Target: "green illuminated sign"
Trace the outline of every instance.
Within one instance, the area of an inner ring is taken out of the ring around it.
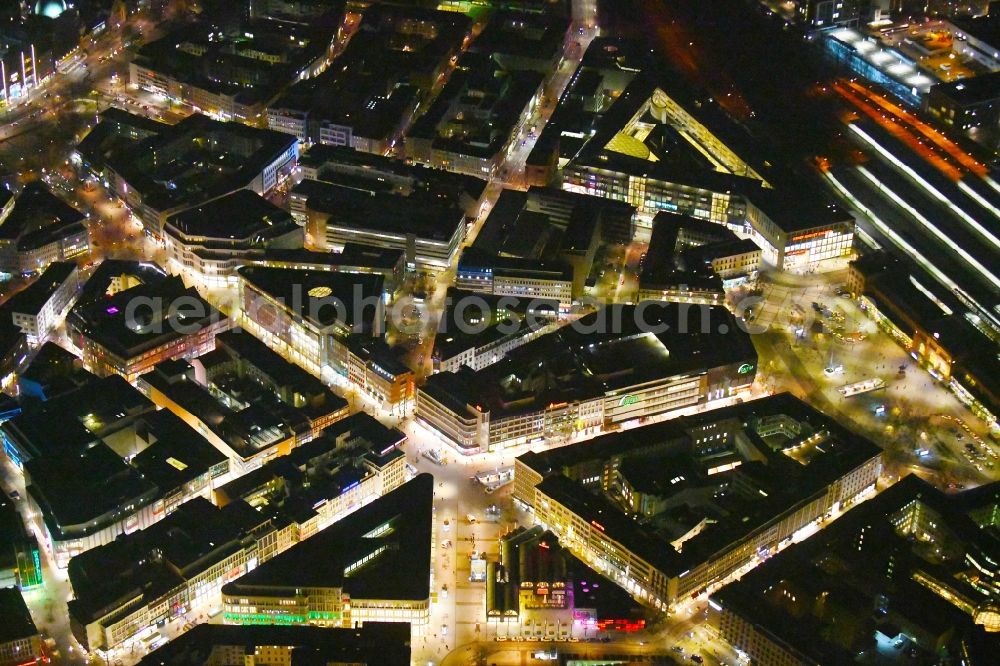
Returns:
[[[738,369],[738,374],[745,375],[743,374],[748,374],[754,370],[754,365],[750,363],[743,363]]]
[[[632,405],[638,403],[638,397],[634,395],[627,395],[622,397],[619,403],[619,407],[624,407]]]

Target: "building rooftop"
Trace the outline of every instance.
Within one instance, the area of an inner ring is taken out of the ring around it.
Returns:
[[[296,224],[290,213],[250,190],[240,190],[172,216],[167,220],[168,229],[173,228],[181,239],[200,240],[204,239],[243,240],[262,243],[269,238],[289,232]]]
[[[260,255],[249,258],[248,263],[259,266],[304,269],[324,267],[329,270],[350,269],[356,267],[387,271],[396,269],[402,262],[405,252],[399,249],[378,247],[362,244],[346,243],[341,252],[320,252],[301,249],[268,249]]]
[[[28,608],[23,598],[21,591],[13,587],[0,588],[0,629],[0,644],[38,635],[38,631],[32,619]]]
[[[360,274],[248,266],[237,269],[240,278],[299,316],[322,328],[338,322],[343,327],[370,334],[381,330],[383,323],[377,320],[380,310],[374,305],[382,301],[384,289],[384,276],[376,274]]]
[[[307,24],[256,18],[243,21],[238,25],[222,27],[207,21],[186,25],[140,48],[135,60],[138,65],[176,79],[189,86],[196,86],[217,94],[231,95],[238,103],[247,105],[271,99],[284,87],[305,74],[309,74],[316,61],[324,57],[333,44],[343,9],[341,4],[341,15],[322,17]]]
[[[286,647],[292,649],[291,666],[322,666],[345,663],[360,666],[410,666],[410,624],[367,622],[363,626],[354,628],[327,628],[299,626],[243,626],[199,624],[148,655],[139,662],[140,666],[205,666],[216,661],[218,652],[233,649],[243,650],[246,655],[255,655],[259,647],[273,648]]]
[[[332,215],[328,225],[350,229],[363,229],[404,236],[411,234],[421,239],[428,239],[441,243],[448,243],[465,223],[465,211],[444,197],[428,198],[427,194],[399,193],[390,185],[379,186],[371,190],[331,182],[305,179],[292,189],[293,196],[305,197],[310,210]]]
[[[930,94],[940,93],[954,100],[961,105],[972,105],[990,101],[1000,98],[1000,71],[998,71],[945,83],[940,83],[933,86]],[[996,34],[1000,35],[1000,26]],[[999,27],[1000,21],[997,21]]]
[[[741,536],[765,526],[789,510],[821,494],[841,476],[881,454],[877,446],[787,393],[598,437],[589,442],[520,456],[517,460],[545,477],[538,489],[590,521],[596,521],[610,537],[644,557],[669,574],[676,575],[713,556]],[[644,492],[667,498],[677,495],[683,505],[691,501],[677,493],[695,484],[716,486],[711,501],[698,500],[691,508],[713,518],[713,524],[684,543],[680,552],[667,545],[674,539],[660,533],[655,517],[643,524],[629,517],[622,509],[622,497],[597,494],[578,482],[574,469],[592,469],[594,463],[604,464],[616,459]],[[656,465],[665,481],[635,472],[642,464],[658,458],[680,460],[680,465]],[[699,475],[697,480],[685,478],[684,469]]]
[[[144,416],[140,425],[141,434],[149,441],[149,446],[140,452],[130,461],[130,465],[138,471],[142,477],[150,480],[165,492],[178,488],[226,462],[227,458],[194,429],[168,410],[163,409]]]
[[[223,595],[266,594],[290,588],[340,588],[352,597],[370,599],[424,600],[430,596],[431,541],[434,479],[430,474],[421,474],[402,486],[354,512],[267,562],[245,576],[223,587]],[[367,558],[371,559],[359,568],[355,564]]]
[[[469,51],[491,55],[504,66],[510,68],[522,67],[533,61],[546,64],[556,61],[562,52],[563,41],[569,26],[565,16],[543,15],[520,12],[500,11],[491,16],[484,30],[476,38]]]
[[[1000,647],[1000,635],[995,634],[996,598],[981,581],[996,575],[1000,546],[992,516],[996,515],[1000,490],[998,483],[950,497],[911,474],[873,498],[860,504],[803,542],[792,545],[714,595],[711,602],[753,624],[755,629],[805,663],[825,664],[855,661],[858,652],[867,652],[872,660],[891,660],[900,653],[893,643],[901,634],[918,649],[917,660],[936,661],[942,650],[961,655],[970,663],[989,663]]]
[[[292,449],[287,455],[276,458],[261,467],[231,481],[216,490],[219,505],[239,499],[252,500],[255,506],[272,505],[288,510],[294,509],[306,516],[299,522],[304,522],[315,510],[317,504],[335,498],[357,481],[363,480],[368,474],[365,468],[369,466],[380,469],[403,455],[399,448],[407,437],[400,431],[385,427],[373,417],[363,412],[358,412],[331,425],[316,438]]]
[[[255,530],[270,523],[272,518],[251,509],[245,502],[235,502],[219,509],[200,496],[181,505],[172,513],[146,529],[126,535],[112,542],[84,552],[70,559],[68,572],[75,596],[69,603],[70,615],[77,621],[86,624],[122,606],[131,598],[147,602],[157,598],[181,582],[207,570],[213,562],[220,562],[241,547],[242,540]]]
[[[49,265],[38,279],[0,305],[0,309],[7,312],[37,316],[44,306],[55,293],[78,268],[75,262],[54,262]]]
[[[0,220],[0,240],[13,243],[18,251],[27,251],[38,248],[60,237],[85,231],[83,214],[57,197],[42,182],[34,182],[27,185],[17,196],[12,210],[5,219]]]
[[[712,306],[692,307],[649,302],[641,309],[644,326],[640,328],[635,306],[612,306],[584,317],[577,326],[569,326],[541,336],[508,354],[505,359],[479,372],[466,369],[457,373],[447,372],[431,375],[422,389],[435,397],[453,404],[476,406],[497,416],[528,411],[556,403],[589,399],[650,381],[685,373],[696,373],[727,364],[756,364],[756,353],[747,334],[738,328],[732,316],[725,308]],[[656,334],[647,331],[666,323],[668,329]],[[612,321],[621,324],[620,330],[613,331]],[[703,329],[702,315],[708,323]]]
[[[185,287],[181,276],[170,276],[156,282],[142,283],[109,296],[92,300],[81,299],[70,313],[71,323],[79,333],[123,359],[131,359],[176,339],[195,334],[214,323],[226,319],[224,315],[203,299],[193,287]],[[87,284],[98,276],[94,273]]]
[[[77,148],[86,163],[96,170],[110,168],[141,195],[143,203],[158,211],[173,211],[194,206],[249,186],[265,168],[296,147],[296,138],[276,131],[256,128],[236,122],[221,122],[196,113],[173,125],[161,123],[155,132],[122,131],[121,123],[103,119]]]
[[[509,140],[525,108],[536,93],[543,79],[542,74],[533,71],[505,70],[488,54],[466,52],[461,57],[444,88],[430,107],[411,127],[408,137],[431,140],[433,149],[489,159],[494,157]]]
[[[30,457],[46,457],[50,455],[78,456],[96,440],[129,424],[136,418],[153,410],[155,406],[123,378],[117,375],[101,378],[93,378],[78,388],[43,402],[26,403],[21,414],[3,424],[8,437],[16,441],[19,449]]]
[[[357,184],[362,183],[361,189],[372,192],[382,191],[388,188],[410,197],[417,197],[414,201],[426,202],[441,201],[458,206],[464,197],[478,202],[486,190],[487,182],[480,178],[402,161],[384,156],[357,151],[345,146],[316,145],[301,157],[299,164],[305,170],[318,171],[319,179],[334,183],[344,180]]]

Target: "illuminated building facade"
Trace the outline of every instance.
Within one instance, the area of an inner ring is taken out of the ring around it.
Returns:
[[[371,622],[409,622],[416,632],[423,633],[429,621],[432,542],[432,511],[434,480],[430,474],[422,474],[393,491],[330,526],[248,575],[225,586],[222,591],[224,620],[227,624],[300,625],[308,624],[329,627],[349,627]]]
[[[515,463],[514,499],[534,511],[535,522],[551,529],[574,554],[644,602],[664,610],[722,583],[746,567],[752,567],[789,543],[797,532],[831,516],[870,493],[882,469],[880,449],[787,394],[775,396],[602,437],[585,444],[520,456]],[[634,521],[637,486],[662,503],[652,512],[675,538],[669,540]],[[689,516],[706,500],[727,516],[707,527]],[[632,455],[645,470],[645,476],[621,471]]]
[[[949,496],[911,474],[870,500],[850,510],[823,530],[794,545],[715,594],[709,599],[709,621],[726,641],[755,662],[781,664],[826,664],[902,654],[914,660],[938,660],[941,654],[960,655],[965,664],[989,664],[995,659],[999,621],[996,579],[1000,557],[992,532],[997,521],[997,483]],[[846,622],[848,617],[866,619],[861,623]],[[803,608],[813,609],[806,616],[799,614]]]
[[[0,588],[0,615],[4,620],[0,625],[0,665],[9,666],[42,663],[45,658],[40,635],[20,591],[15,588]]]
[[[168,409],[200,433],[229,460],[235,473],[241,474],[261,466],[276,457],[287,455],[296,447],[315,438],[327,427],[348,415],[348,402],[331,391],[312,375],[285,360],[262,343],[244,332],[227,332],[217,338],[216,350],[188,362],[180,361],[161,363],[139,380],[138,388],[158,406]]]
[[[170,276],[158,281],[137,285],[108,297],[100,297],[94,300],[81,298],[71,311],[67,321],[75,333],[77,346],[82,350],[85,367],[99,376],[118,374],[132,382],[161,362],[199,356],[214,349],[216,335],[229,329],[229,319],[200,297],[194,287],[186,288],[180,276]]]
[[[977,317],[963,313],[966,308],[953,294],[939,287],[934,279],[909,262],[881,253],[873,253],[850,263],[847,287],[860,301],[861,307],[872,320],[937,380],[946,384],[965,405],[989,424],[995,424],[1000,413],[1000,385],[996,379],[1000,373],[1000,363],[995,352],[995,344]]]
[[[253,128],[236,122],[221,122],[196,113],[173,125],[112,109],[102,113],[100,121],[80,143],[75,156],[83,168],[98,177],[142,222],[148,235],[159,241],[163,239],[164,224],[169,216],[244,189],[264,196],[288,177],[298,160],[298,144],[294,137],[270,130]]]
[[[75,298],[79,284],[79,276],[76,263],[68,262],[54,262],[49,265],[38,279],[26,288],[7,300],[0,309],[5,315],[10,314],[13,322],[23,330],[30,346],[39,346],[45,341],[51,329],[65,313]]]
[[[335,666],[411,666],[410,628],[403,623],[367,623],[364,627],[339,629],[304,627],[248,626],[230,626],[201,623],[148,655],[138,663],[142,666],[160,666],[166,663],[198,662],[210,666],[227,666],[250,663],[272,666],[291,666],[305,662]]]
[[[296,489],[266,466],[227,483],[214,492],[216,507],[202,497],[185,503],[163,521],[71,559],[68,571],[76,598],[69,605],[74,635],[89,649],[106,649],[138,642],[154,634],[157,624],[195,610],[202,612],[221,605],[220,589],[295,545],[320,534],[329,525],[370,504],[402,484],[405,458],[397,448],[403,434],[385,428],[365,414],[334,425],[329,434],[294,450],[286,462],[306,469],[314,482],[308,490]],[[331,472],[327,466],[335,460],[339,469]],[[347,469],[355,458],[358,466]]]
[[[584,318],[576,325],[542,335],[507,354],[503,360],[477,372],[467,368],[434,374],[417,390],[416,419],[440,435],[461,454],[472,454],[537,441],[564,441],[574,435],[611,430],[686,407],[733,396],[749,388],[755,378],[757,356],[749,339],[723,307],[645,302],[639,306],[613,306]],[[548,379],[549,367],[584,368],[579,373],[564,375],[553,385]],[[656,335],[647,327],[669,321],[670,330]]]

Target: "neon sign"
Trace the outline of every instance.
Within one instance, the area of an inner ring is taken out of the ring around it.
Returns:
[[[744,363],[737,370],[738,374],[743,375],[748,374],[754,370],[754,364],[748,363]]]
[[[624,407],[636,404],[639,400],[637,396],[633,395],[627,395],[622,397],[619,403],[619,407]]]

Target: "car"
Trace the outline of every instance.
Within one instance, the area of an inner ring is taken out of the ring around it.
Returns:
[[[19,492],[16,490],[14,490],[9,493],[10,500],[19,501],[21,498]]]
[[[448,627],[445,623],[441,627],[441,632],[442,636],[447,636],[448,632]]]
[[[672,646],[671,650],[680,654],[684,652],[684,648],[679,645],[675,645],[673,646]]]
[[[703,659],[700,655],[694,654],[690,656],[690,658],[692,662],[701,664],[704,660]]]

